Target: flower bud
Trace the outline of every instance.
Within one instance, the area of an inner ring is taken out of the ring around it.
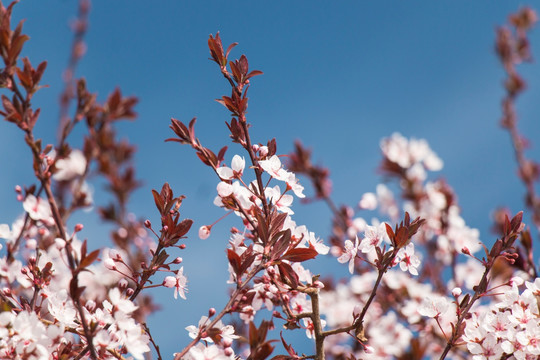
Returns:
[[[233,350],[229,347],[226,347],[224,350],[224,354],[229,357],[233,355],[234,354]]]
[[[208,312],[209,317],[211,317],[215,315],[216,311],[216,309],[214,308],[210,308]]]
[[[79,223],[80,224],[76,224],[74,230],[76,232],[80,232],[84,227],[83,225]]]
[[[211,230],[211,226],[204,225],[200,227],[199,232],[199,238],[203,240],[207,239],[210,235]]]
[[[121,278],[123,279],[120,279],[118,283],[118,287],[119,287],[121,291],[123,291],[127,288],[128,284],[128,282],[125,278]]]
[[[90,299],[91,300],[86,301],[85,305],[84,305],[87,310],[91,312],[93,312],[96,308],[96,303],[95,301]]]
[[[129,288],[126,290],[126,294],[129,298],[130,297],[133,295],[134,291],[133,289]]]
[[[232,344],[232,339],[226,338],[222,340],[222,344],[224,348],[230,348]]]
[[[63,239],[61,238],[57,238],[53,241],[55,241],[56,248],[59,250],[61,250],[65,247],[66,243],[67,242]]]
[[[176,286],[176,278],[172,276],[167,276],[163,281],[162,285],[168,288],[172,288],[172,287]]]
[[[147,228],[151,228],[151,224],[150,219],[149,221],[148,219],[144,221],[144,226]]]
[[[104,263],[103,261],[105,267],[110,270],[116,270],[116,268],[114,260],[110,258],[106,259],[105,258]]]
[[[457,287],[452,290],[452,294],[455,298],[459,297],[462,293],[462,292],[461,288]]]
[[[173,264],[178,264],[182,263],[183,259],[181,257],[177,257],[173,262]]]

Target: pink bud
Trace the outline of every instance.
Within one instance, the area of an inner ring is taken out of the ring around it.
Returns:
[[[229,347],[226,347],[224,350],[224,354],[229,357],[233,355],[234,354],[233,350]]]
[[[116,268],[114,260],[110,258],[108,258],[103,261],[105,267],[110,270],[116,270]]]
[[[147,228],[151,228],[151,224],[150,219],[149,221],[148,219],[144,221],[144,226]]]
[[[15,188],[16,193],[18,194],[22,193],[22,189],[20,185],[16,185]]]
[[[370,346],[366,345],[364,349],[365,353],[370,354],[372,354],[374,352],[374,348]]]
[[[119,280],[118,285],[118,286],[122,291],[126,289],[128,285],[128,281],[124,278],[123,278]]]
[[[6,287],[7,288],[5,288],[2,290],[3,294],[7,297],[12,297],[12,293],[10,289]]]
[[[78,232],[82,230],[84,226],[83,225],[79,223],[80,224],[76,224],[74,230],[76,232]]]
[[[177,257],[173,262],[174,264],[178,264],[182,263],[183,259],[181,257]]]
[[[462,292],[461,288],[457,287],[452,290],[452,294],[455,298],[459,297],[462,293]]]
[[[59,250],[61,250],[65,247],[66,243],[66,241],[64,239],[60,238],[56,238],[55,241],[56,248]]]
[[[92,312],[96,309],[96,305],[95,301],[91,300],[88,300],[85,304],[85,308],[91,312]]]
[[[204,225],[200,227],[199,232],[199,238],[203,240],[207,239],[210,235],[211,230],[211,226]]]
[[[129,297],[133,295],[134,291],[133,289],[129,288],[126,290],[126,295]]]
[[[168,226],[166,225],[164,226],[163,226],[162,230],[165,232],[169,231],[168,230]]]
[[[467,255],[471,255],[471,254],[468,248],[467,247],[463,247],[461,251],[462,251],[463,254]]]
[[[172,288],[172,287],[176,286],[176,282],[177,282],[175,277],[171,276],[167,276],[163,281],[162,285],[168,288]]]
[[[224,348],[230,348],[230,347],[232,344],[232,339],[230,339],[226,338],[222,340],[222,344]]]
[[[178,246],[180,249],[185,249],[186,248],[186,244],[182,244]]]
[[[210,317],[214,316],[216,312],[216,309],[214,308],[210,308],[208,312],[209,316]]]

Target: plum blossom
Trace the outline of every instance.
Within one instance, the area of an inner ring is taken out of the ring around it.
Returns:
[[[363,194],[361,200],[360,200],[358,205],[361,209],[372,210],[376,209],[377,205],[377,198],[375,194],[373,193],[370,192]]]
[[[336,260],[341,263],[349,262],[349,272],[352,274],[354,270],[354,264],[358,249],[359,244],[358,241],[358,237],[356,237],[355,240],[354,245],[351,240],[346,240],[344,246],[344,250],[343,254]]]
[[[41,198],[37,198],[33,195],[29,194],[26,198],[23,203],[23,208],[29,215],[32,219],[37,221],[40,220],[47,223],[51,223],[53,222],[51,210],[49,204],[45,199]]]
[[[229,360],[234,358],[234,355],[228,356],[226,355],[224,349],[214,344],[207,346],[206,347],[203,343],[199,343],[190,349],[186,357],[187,360]]]
[[[418,309],[420,315],[432,318],[438,317],[446,312],[449,308],[450,302],[446,297],[434,295],[426,296],[422,302],[422,303]]]
[[[238,155],[234,155],[231,164],[231,168],[225,166],[217,168],[216,171],[220,177],[224,180],[230,180],[234,178],[241,178],[245,167],[245,159]]]
[[[307,318],[303,318],[302,321],[304,326],[306,330],[306,336],[310,339],[314,338],[315,333],[314,332],[314,325],[311,319]],[[321,328],[325,328],[326,324],[326,320],[320,318]]]
[[[385,223],[381,223],[377,226],[373,226],[367,225],[364,233],[364,237],[361,242],[359,247],[362,253],[369,253],[375,250],[375,247],[378,247],[385,238],[387,237]]]
[[[58,159],[55,164],[57,172],[53,174],[53,179],[57,181],[68,181],[73,179],[84,174],[86,170],[87,162],[86,158],[81,150],[77,149],[73,149],[70,153],[68,157],[62,159]]]
[[[235,335],[235,331],[233,325],[224,325],[220,319],[211,329],[219,329],[220,331],[219,335],[222,337],[222,340],[227,340],[232,341],[239,338],[239,336]],[[206,316],[202,316],[198,323],[198,326],[190,325],[185,328],[189,333],[189,337],[193,339],[197,337],[199,333],[206,325],[210,323],[210,319]],[[212,343],[215,341],[210,337],[205,337],[201,339],[208,342]]]
[[[266,160],[259,161],[259,164],[264,171],[274,178],[281,181],[287,181],[288,173],[282,166],[280,159],[277,155],[273,155],[273,156]]]
[[[425,168],[431,171],[438,171],[442,169],[443,165],[442,161],[430,148],[426,140],[422,139],[418,140],[413,138],[407,139],[398,133],[394,133],[390,138],[384,138],[381,142],[380,147],[387,159],[397,164],[401,167],[405,169],[412,167],[415,164],[421,163]]]
[[[280,188],[276,185],[277,186],[265,188],[265,195],[276,207],[279,211],[284,212],[290,214],[295,214],[290,207],[293,201],[293,196],[288,194],[282,194]]]
[[[413,275],[418,275],[418,271],[417,269],[420,264],[420,259],[415,255],[414,250],[414,243],[409,243],[406,247],[402,248],[398,251],[396,258],[399,263],[401,270],[405,271],[409,271]]]
[[[186,300],[185,292],[187,289],[187,279],[183,273],[183,266],[177,271],[176,276],[168,276],[164,279],[163,284],[166,287],[170,288],[174,287],[175,289],[174,294],[174,298],[177,299],[178,295],[182,298]]]

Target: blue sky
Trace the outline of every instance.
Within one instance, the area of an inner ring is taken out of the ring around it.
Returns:
[[[329,166],[332,175],[335,202],[355,205],[363,192],[372,191],[381,179],[375,171],[380,160],[379,140],[396,132],[428,140],[433,150],[446,162],[441,174],[457,192],[467,224],[480,230],[483,241],[494,241],[489,231],[491,210],[500,205],[508,205],[514,213],[522,209],[524,190],[517,178],[508,135],[499,128],[503,72],[493,52],[496,25],[504,23],[508,14],[518,8],[521,2],[460,1],[380,2],[354,1],[234,1],[94,1],[87,40],[88,51],[77,71],[86,78],[90,89],[102,100],[119,85],[124,94],[140,97],[137,121],[121,124],[119,134],[137,145],[136,166],[143,186],[132,199],[131,211],[158,222],[150,191],[168,181],[176,193],[186,194],[182,214],[195,220],[194,230],[217,219],[223,212],[212,205],[217,180],[188,148],[162,141],[172,135],[168,127],[171,116],[187,122],[196,115],[201,141],[215,149],[230,143],[224,122],[230,120],[227,110],[213,100],[230,92],[214,63],[208,61],[207,36],[219,30],[225,43],[239,42],[231,56],[247,55],[252,69],[262,70],[264,75],[252,79],[249,114],[254,141],[263,143],[276,136],[279,153],[289,153],[296,138],[312,148],[315,162]],[[196,323],[209,307],[220,308],[225,302],[226,259],[224,251],[229,227],[237,224],[230,219],[215,227],[210,239],[202,242],[193,231],[183,254],[185,272],[189,279],[188,301],[173,301],[171,291],[154,292],[163,309],[150,319],[151,329],[166,358],[189,340],[183,327]],[[58,0],[43,2],[25,0],[15,7],[14,18],[26,20],[24,30],[31,37],[23,53],[35,64],[45,58],[49,63],[43,82],[51,87],[40,91],[33,102],[43,110],[36,132],[47,142],[54,143],[58,116],[58,97],[62,88],[61,73],[67,62],[71,40],[67,24],[76,12],[76,1]],[[0,223],[10,222],[18,215],[13,186],[32,184],[31,158],[19,131],[5,122],[0,130],[0,163],[3,167],[0,196]],[[532,139],[531,157],[540,158],[537,138],[540,88],[540,67],[537,63],[519,68],[529,82],[529,89],[519,101],[520,129]],[[325,239],[330,229],[329,211],[321,204],[295,206],[295,219]],[[107,245],[107,229],[93,219],[86,219],[85,235],[94,248]],[[315,268],[346,275],[333,259],[319,263]],[[540,39],[537,28],[531,35],[533,53],[540,53]],[[70,139],[80,145],[82,129]],[[241,150],[230,145],[227,159]],[[175,326],[175,331],[166,328],[164,324]]]

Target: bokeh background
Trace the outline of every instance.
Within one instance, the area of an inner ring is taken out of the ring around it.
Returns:
[[[379,140],[397,131],[407,137],[425,138],[446,164],[440,173],[456,191],[467,224],[480,230],[483,241],[491,243],[494,237],[489,231],[491,210],[500,205],[508,206],[513,213],[523,209],[524,188],[518,180],[509,137],[499,126],[503,72],[494,53],[495,28],[520,6],[521,2],[466,1],[374,2],[348,1],[133,1],[93,1],[90,17],[90,28],[86,38],[88,50],[76,73],[87,78],[88,88],[102,100],[118,86],[124,94],[139,97],[137,121],[121,123],[119,134],[137,145],[136,164],[138,177],[144,184],[131,199],[131,212],[159,223],[150,190],[169,182],[176,194],[186,194],[182,215],[195,221],[182,257],[189,282],[188,300],[174,300],[170,289],[151,289],[162,309],[149,319],[150,328],[166,359],[190,341],[184,327],[198,322],[211,306],[219,309],[226,303],[227,266],[225,252],[229,226],[241,226],[232,216],[214,227],[210,239],[198,240],[197,228],[211,223],[224,213],[212,205],[217,179],[189,148],[163,141],[173,135],[168,127],[171,116],[187,122],[196,115],[198,134],[205,145],[215,149],[230,143],[224,122],[230,120],[228,111],[213,100],[231,91],[214,63],[208,60],[207,37],[219,30],[225,43],[240,42],[232,53],[232,59],[246,53],[252,69],[262,70],[264,75],[252,79],[249,115],[254,141],[264,143],[275,136],[281,155],[290,152],[296,138],[312,149],[315,162],[329,167],[334,185],[333,200],[354,206],[364,192],[373,191],[382,178],[375,172],[380,159]],[[26,19],[24,30],[31,38],[23,53],[35,64],[46,58],[48,65],[43,82],[50,87],[39,92],[33,102],[43,110],[35,132],[47,143],[55,143],[58,120],[58,99],[63,87],[61,75],[67,63],[72,36],[68,26],[76,12],[76,0],[25,1],[15,6],[14,19]],[[0,123],[0,223],[10,223],[23,211],[13,192],[14,186],[34,183],[30,153],[24,143],[22,134],[13,124]],[[536,62],[519,68],[528,82],[528,91],[518,100],[519,128],[533,141],[528,155],[540,160],[540,80],[540,66]],[[330,231],[330,211],[322,204],[302,205],[296,202],[294,219],[325,239]],[[81,214],[86,229],[80,234],[95,248],[107,246],[109,229],[90,214]],[[313,271],[346,277],[346,266],[331,258],[308,262]],[[300,331],[294,339],[300,351],[310,352],[311,344]],[[539,29],[531,33],[533,55],[540,53]],[[95,185],[96,201],[103,203],[108,199],[99,183]],[[81,145],[82,127],[71,136],[72,145]],[[229,146],[227,161],[241,149]]]

